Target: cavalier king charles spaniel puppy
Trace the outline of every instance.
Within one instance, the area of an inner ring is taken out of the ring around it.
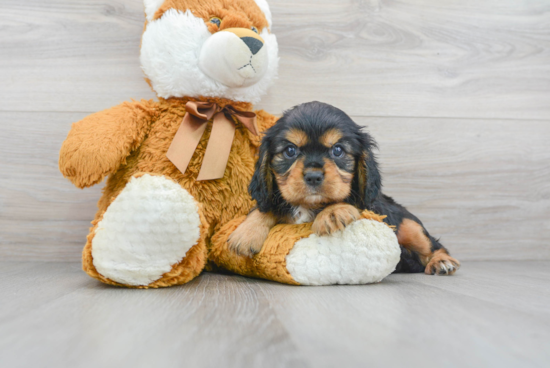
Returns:
[[[377,148],[374,139],[342,111],[330,105],[318,102],[309,102],[295,107],[285,112],[275,125],[266,132],[261,144],[259,157],[249,189],[251,196],[257,203],[245,220],[232,234],[228,240],[230,248],[237,253],[251,257],[260,251],[271,229],[277,224],[296,224],[313,222],[312,229],[314,233],[323,236],[342,230],[352,222],[359,219],[362,211],[367,209],[379,214],[387,216],[384,221],[394,227],[402,252],[396,272],[423,272],[430,274],[451,275],[460,267],[460,262],[451,257],[445,247],[426,230],[421,221],[404,207],[381,192],[382,183],[381,176],[373,149]]]

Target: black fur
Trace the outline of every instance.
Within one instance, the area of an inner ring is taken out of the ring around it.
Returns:
[[[304,167],[314,167],[322,165],[322,159],[329,153],[324,153],[328,148],[319,146],[318,139],[330,129],[338,129],[344,137],[339,141],[353,158],[352,163],[332,158],[339,168],[354,173],[351,194],[345,201],[361,210],[367,209],[386,216],[385,222],[396,227],[396,232],[405,217],[422,225],[426,236],[432,241],[432,251],[444,248],[438,241],[428,234],[420,220],[405,208],[381,192],[382,182],[380,171],[374,151],[378,147],[373,138],[360,126],[341,110],[330,105],[318,102],[310,102],[295,107],[285,112],[276,124],[266,132],[261,144],[259,157],[249,189],[252,198],[257,201],[258,209],[262,212],[270,212],[281,217],[288,215],[292,210],[292,206],[285,201],[278,188],[273,172],[286,172],[293,162],[272,163],[273,157],[283,151],[287,145],[285,134],[293,128],[306,132],[312,143],[304,147],[305,154]],[[402,247],[402,256],[395,272],[423,272],[424,268],[417,254]]]

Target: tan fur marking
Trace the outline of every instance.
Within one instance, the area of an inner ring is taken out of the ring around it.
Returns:
[[[292,143],[298,147],[302,147],[307,144],[309,140],[307,134],[303,131],[296,129],[292,129],[287,132],[286,137],[287,140]]]
[[[242,224],[228,237],[229,249],[238,254],[250,257],[260,252],[261,249],[271,229],[278,221],[272,213],[263,213],[256,209],[250,213]]]
[[[432,252],[431,249],[431,242],[425,234],[421,225],[410,219],[404,219],[400,225],[397,235],[399,244],[411,251],[417,252],[423,265],[426,265],[430,258]]]
[[[366,161],[368,157],[365,151],[361,156],[361,158],[357,164],[357,170],[356,168],[358,180],[359,191],[362,195],[366,192],[368,179],[368,172],[366,164]]]
[[[431,275],[431,274],[450,275],[454,274],[460,267],[460,262],[456,259],[450,256],[445,249],[440,249],[435,251],[432,256],[425,269],[425,273]]]
[[[303,158],[299,158],[284,175],[275,174],[276,180],[283,198],[288,202],[294,205],[299,205],[303,199],[308,193],[307,187],[303,179],[303,171],[304,167]]]
[[[340,170],[336,164],[332,160],[325,158],[324,160],[325,178],[320,192],[327,200],[327,202],[340,202],[349,196],[351,189],[351,182],[353,178],[353,174]]]
[[[343,135],[342,132],[337,129],[330,129],[322,135],[320,139],[320,143],[327,147],[331,147],[335,144],[341,139]]]
[[[319,213],[315,219],[312,226],[312,231],[320,236],[329,235],[337,231],[344,230],[347,225],[360,218],[360,214],[356,207],[349,204],[340,203],[329,206]]]
[[[267,184],[268,194],[268,196],[271,196],[273,191],[272,184],[273,179],[272,178],[272,171],[268,161],[267,155],[266,154],[262,160],[262,162],[260,168],[261,172],[264,177]]]

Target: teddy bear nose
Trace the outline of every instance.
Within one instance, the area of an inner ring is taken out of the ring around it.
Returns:
[[[304,179],[308,186],[315,187],[319,186],[323,181],[324,179],[324,175],[322,172],[318,171],[311,171],[313,172],[309,172],[304,175]]]
[[[263,46],[263,42],[255,38],[251,37],[241,37],[241,40],[245,43],[252,53],[254,56]]]

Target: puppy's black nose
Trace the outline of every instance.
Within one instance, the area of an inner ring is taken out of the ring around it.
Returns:
[[[320,185],[323,181],[324,179],[324,175],[322,172],[318,171],[312,171],[305,173],[304,178],[304,179],[307,184],[308,185],[312,187],[316,187]]]
[[[263,42],[255,38],[251,37],[242,37],[241,39],[248,47],[254,56],[263,46]]]

